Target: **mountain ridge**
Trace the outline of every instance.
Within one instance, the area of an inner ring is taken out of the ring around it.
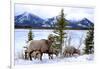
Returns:
[[[54,28],[54,23],[58,22],[57,21],[56,18],[59,16],[51,17],[53,18],[43,19],[38,16],[31,13],[25,12],[19,15],[15,16],[14,15],[15,21],[15,28]],[[82,20],[77,21],[71,20],[67,20],[66,18],[66,22],[68,22],[68,26],[67,24],[66,28],[73,28],[73,29],[77,28],[81,29],[88,28],[92,25],[94,25],[93,22],[92,22],[88,19],[87,18],[83,18]]]

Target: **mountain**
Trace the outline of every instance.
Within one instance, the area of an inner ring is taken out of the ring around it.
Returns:
[[[55,23],[57,22],[57,18],[58,18],[56,15],[55,17],[49,18],[44,21],[44,23],[43,27],[54,27]]]
[[[30,27],[34,28],[41,27],[43,24],[44,20],[41,18],[37,16],[30,13],[24,12],[23,14],[16,16],[15,17],[15,27]]]
[[[66,28],[70,28],[79,29],[77,28],[82,29],[89,28],[89,27],[94,25],[91,21],[86,18],[81,19],[83,20],[77,20],[79,21],[74,20],[70,20],[64,19],[67,21],[65,22],[69,24],[66,26]],[[58,16],[50,18],[49,18],[44,22],[45,24],[44,25],[48,27],[53,27],[57,21]]]
[[[87,29],[94,25],[93,22],[92,22],[86,18],[82,18],[84,19],[76,21],[74,20],[68,20],[70,23],[67,25],[70,26],[72,28],[73,28],[86,29]]]
[[[23,12],[25,13],[15,16],[15,28],[31,28],[29,27],[34,28],[54,28],[55,23],[57,22],[57,18],[59,18],[59,16],[56,16],[51,18],[45,19],[45,20],[36,15],[26,12]],[[73,20],[69,20],[65,19],[68,24],[66,27],[66,28],[79,29],[83,29],[87,28],[85,29],[89,28],[89,27],[94,25],[93,22],[92,22],[86,18],[81,19],[83,20],[77,20],[79,21]]]
[[[91,21],[86,18],[82,19],[81,21],[79,21],[78,25],[82,26],[83,27],[88,28],[94,25]]]

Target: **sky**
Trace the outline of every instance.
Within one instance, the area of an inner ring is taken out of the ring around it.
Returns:
[[[52,6],[42,5],[43,6],[39,5],[25,4],[15,4],[15,15],[18,15],[24,13],[24,12],[28,12],[38,16],[44,19],[45,19],[49,18],[54,17],[60,14],[62,8],[63,10],[64,8],[65,17],[66,19],[79,20],[83,18],[87,18],[93,22],[94,22],[94,9],[92,8],[87,8],[73,7],[66,7],[68,6],[64,7],[65,6],[60,7],[56,6]]]

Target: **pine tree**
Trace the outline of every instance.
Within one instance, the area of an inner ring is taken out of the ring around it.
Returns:
[[[31,30],[30,28],[28,35],[28,41],[33,40],[32,28]]]
[[[94,28],[93,30],[94,25],[91,30],[90,28],[88,32],[87,31],[87,36],[85,40],[85,45],[86,45],[84,50],[85,52],[85,54],[89,54],[94,53]]]
[[[29,29],[28,38],[29,39],[25,42],[27,43],[31,40],[33,40],[33,38],[32,29]],[[28,59],[27,55],[27,51],[25,50],[24,54],[25,52],[25,59]],[[27,48],[27,46],[23,47],[26,48]]]
[[[62,48],[64,40],[64,36],[66,33],[64,31],[66,28],[67,23],[65,19],[64,10],[62,8],[61,13],[57,19],[56,17],[57,21],[55,24],[55,26],[54,33],[58,35],[59,36],[59,40],[60,50],[60,55],[62,55]]]

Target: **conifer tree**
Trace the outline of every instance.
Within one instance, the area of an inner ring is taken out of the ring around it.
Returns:
[[[28,35],[28,41],[33,40],[32,28],[31,30],[30,28]]]
[[[91,30],[90,28],[88,32],[87,31],[87,36],[85,40],[85,50],[84,48],[85,54],[89,54],[94,53],[94,28],[93,30],[94,25]]]
[[[59,36],[59,40],[60,50],[60,55],[62,55],[62,48],[64,40],[64,36],[66,33],[64,31],[66,28],[67,23],[65,19],[65,17],[64,10],[62,8],[61,13],[57,19],[56,17],[57,21],[55,24],[54,33],[58,35]]]

